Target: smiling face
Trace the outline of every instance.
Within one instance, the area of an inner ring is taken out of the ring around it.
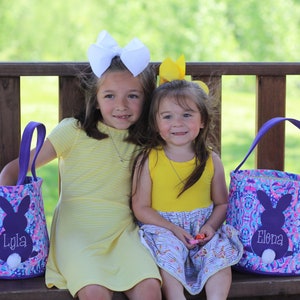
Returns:
[[[137,121],[141,114],[144,101],[144,95],[140,80],[138,77],[134,77],[129,71],[112,71],[114,72],[109,72],[103,76],[97,94],[97,102],[103,118],[103,123],[111,127],[124,130],[127,129]]]
[[[167,144],[177,146],[188,145],[192,143],[199,134],[200,129],[204,127],[199,110],[194,101],[190,99],[186,98],[183,105],[179,105],[178,101],[170,97],[166,97],[161,100],[157,114],[156,119],[158,131],[162,139],[164,139]]]

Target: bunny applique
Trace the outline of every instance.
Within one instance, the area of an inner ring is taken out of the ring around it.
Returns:
[[[6,262],[10,269],[14,269],[22,262],[23,262],[29,258],[37,255],[37,252],[33,252],[33,242],[31,237],[25,230],[27,226],[27,219],[25,215],[29,208],[30,202],[30,198],[27,194],[21,201],[18,208],[18,212],[15,212],[12,206],[4,197],[0,196],[0,208],[4,211],[6,215],[3,220],[3,224],[2,233],[0,231],[0,259],[6,261]]]
[[[272,203],[267,194],[261,190],[257,190],[257,197],[258,199],[265,209],[261,215],[261,225],[256,231],[252,237],[251,242],[251,250],[249,246],[247,251],[253,252],[262,258],[262,262],[266,264],[270,264],[275,260],[282,258],[282,257],[292,255],[293,253],[292,251],[288,251],[289,244],[289,240],[287,234],[282,228],[285,221],[285,217],[283,213],[287,208],[290,204],[292,199],[292,195],[290,194],[283,195],[279,200],[275,208],[272,205]]]

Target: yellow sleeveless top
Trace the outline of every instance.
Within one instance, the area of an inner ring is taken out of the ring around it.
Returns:
[[[183,186],[182,182],[191,174],[195,166],[195,159],[185,162],[177,162],[169,160],[162,148],[154,149],[149,153],[149,169],[152,182],[152,208],[159,211],[168,212],[174,212],[191,211],[195,209],[207,207],[212,204],[211,195],[211,183],[214,173],[214,169],[212,155],[210,154],[204,171],[201,177],[197,182],[178,197],[177,197]]]

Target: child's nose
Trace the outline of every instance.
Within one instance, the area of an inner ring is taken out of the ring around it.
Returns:
[[[173,126],[181,126],[183,123],[183,118],[182,120],[181,116],[175,116],[173,124]]]
[[[123,110],[127,108],[126,99],[127,98],[121,97],[117,99],[116,104],[116,108],[120,110]]]

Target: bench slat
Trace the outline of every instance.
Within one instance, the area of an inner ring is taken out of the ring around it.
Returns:
[[[251,300],[259,299],[286,300],[284,299],[293,300],[300,299],[300,276],[290,277],[281,276],[281,277],[241,273],[233,271],[233,280],[228,299],[241,299],[246,300],[252,296]],[[20,280],[0,280],[0,300],[4,300],[8,299],[13,300],[21,300],[28,299],[33,300],[37,299],[50,300],[70,300],[72,297],[67,290],[61,290],[54,288],[50,289],[46,288],[44,281],[44,277],[37,277],[35,278]],[[205,300],[205,294],[203,291],[200,295],[190,296],[192,295],[187,295],[188,300]],[[127,298],[120,293],[115,293],[113,300],[124,300]]]

